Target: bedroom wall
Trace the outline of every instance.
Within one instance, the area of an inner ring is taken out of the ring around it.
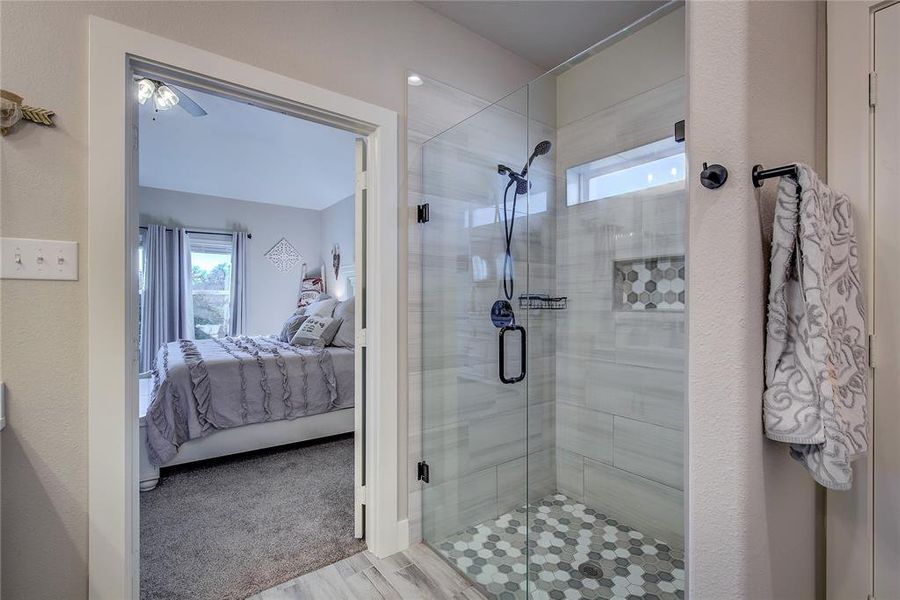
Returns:
[[[320,212],[321,224],[319,253],[325,264],[325,270],[327,289],[331,294],[343,299],[347,292],[346,279],[347,273],[355,269],[355,196],[348,196]],[[341,255],[340,269],[338,281],[336,281],[332,265],[332,250],[335,244],[340,245]]]
[[[140,225],[161,224],[169,226],[193,227],[229,231],[249,231],[253,236],[248,242],[248,323],[245,333],[252,335],[267,334],[279,331],[284,320],[295,310],[301,274],[301,262],[286,272],[279,272],[264,254],[283,237],[302,255],[310,272],[319,270],[322,260],[321,255],[324,215],[324,211],[306,209],[146,187],[140,187],[139,193]]]
[[[56,128],[23,127],[0,144],[2,159],[0,232],[5,236],[77,240],[84,265],[87,217],[88,15],[97,15],[395,110],[401,115],[401,140],[405,137],[406,69],[420,70],[486,98],[497,98],[541,73],[538,68],[417,3],[323,2],[3,2],[0,6],[0,67],[4,88],[21,92],[29,103],[56,110]],[[82,268],[79,282],[3,281],[0,295],[3,329],[0,345],[0,371],[7,387],[8,426],[2,435],[3,594],[7,600],[79,599],[87,597],[87,281],[91,274]],[[400,225],[399,290],[400,339],[405,341],[407,208],[402,202],[398,216]],[[399,364],[401,432],[406,432],[406,352],[402,352]],[[399,518],[407,516],[406,480],[401,477]],[[401,468],[405,468],[405,434],[401,434]],[[405,197],[405,180],[401,177],[400,197]],[[406,161],[405,148],[400,149],[400,165]],[[65,323],[65,335],[60,335],[59,323]]]

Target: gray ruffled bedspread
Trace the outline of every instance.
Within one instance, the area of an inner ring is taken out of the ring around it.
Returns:
[[[272,336],[248,337],[242,336],[200,340],[180,340],[161,346],[156,358],[150,404],[146,416],[148,455],[154,465],[163,465],[175,456],[180,445],[189,440],[204,437],[218,430],[250,424],[309,416],[352,406],[353,390],[339,390],[332,356],[327,349],[291,346]]]
[[[781,178],[775,213],[772,250],[765,364],[766,388],[763,405],[765,433],[770,439],[791,443],[791,455],[805,466],[817,482],[831,489],[846,490],[852,486],[851,461],[865,454],[868,448],[866,315],[860,275],[859,256],[848,197],[835,192],[822,182],[811,168],[798,164],[799,186],[789,178]]]

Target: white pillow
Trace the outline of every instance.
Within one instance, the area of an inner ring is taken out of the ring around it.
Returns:
[[[342,302],[338,303],[334,310],[334,317],[342,319],[342,322],[331,344],[337,347],[354,348],[355,344],[355,298],[352,297]]]
[[[303,323],[291,340],[291,344],[297,346],[316,346],[323,347],[331,343],[337,331],[341,324],[341,319],[332,317],[314,316],[309,316]]]
[[[329,297],[319,300],[307,306],[304,313],[305,315],[314,316],[320,316],[331,317],[337,303],[336,299]]]

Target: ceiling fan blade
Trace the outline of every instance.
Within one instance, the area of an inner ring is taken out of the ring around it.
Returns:
[[[172,85],[167,84],[169,88],[173,90],[178,95],[179,99],[178,107],[180,107],[193,116],[197,117],[204,116],[208,114],[204,109],[193,100],[182,90]]]

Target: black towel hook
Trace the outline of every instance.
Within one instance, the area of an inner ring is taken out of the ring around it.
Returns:
[[[724,185],[727,180],[728,174],[727,168],[722,165],[716,164],[708,165],[705,161],[700,176],[701,184],[708,189],[716,189]]]

